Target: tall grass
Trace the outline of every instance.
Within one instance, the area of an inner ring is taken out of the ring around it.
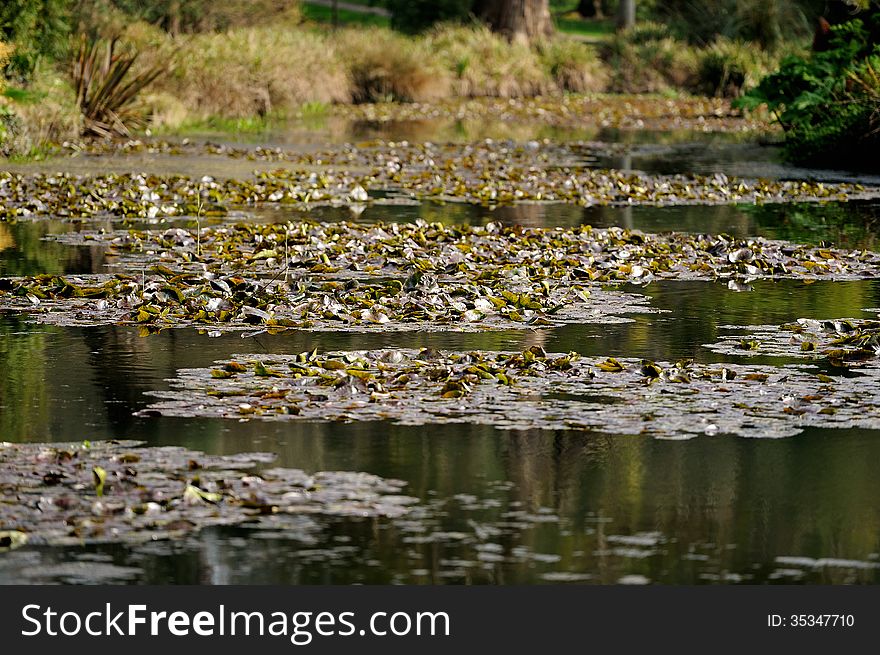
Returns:
[[[606,67],[597,55],[595,49],[572,37],[560,37],[537,44],[537,52],[542,65],[549,74],[559,89],[563,91],[579,93],[603,91],[607,86],[609,75]]]
[[[554,82],[543,68],[536,51],[521,43],[512,43],[493,33],[484,25],[460,26],[450,24],[437,26],[426,35],[427,47],[452,76],[452,88],[455,95],[469,97],[481,96],[516,97],[540,95],[556,90]]]
[[[772,70],[785,53],[781,50],[770,52],[757,47],[755,43],[719,37],[704,47],[698,47],[677,39],[666,25],[647,22],[638,25],[631,30],[615,36],[603,49],[603,57],[609,65],[611,75],[610,90],[623,93],[663,92],[674,90],[717,96],[734,97],[755,86],[765,74]]]
[[[173,37],[151,26],[138,23],[126,27],[124,36],[150,57],[143,58],[142,66],[152,66],[158,61],[172,61],[171,73],[157,80],[148,97],[156,123],[173,126],[214,116],[229,119],[295,113],[301,105],[384,101],[427,102],[453,96],[523,97],[567,91],[603,91],[607,79],[594,48],[564,37],[533,47],[511,43],[482,26],[439,25],[421,37],[406,36],[384,28],[354,28],[326,31],[291,25],[240,28],[221,33],[206,33]]]
[[[219,34],[208,33],[182,39],[173,44],[175,65],[172,74],[159,82],[158,88],[179,100],[193,116],[200,117],[214,115],[235,118],[289,111],[306,102],[348,102],[351,98],[348,76],[336,55],[334,46],[318,34],[308,31],[260,27],[238,29]]]
[[[433,59],[431,51],[424,40],[408,38],[390,30],[380,28],[342,30],[331,39],[349,76],[351,97],[354,102],[403,101],[431,101],[447,96],[450,90],[449,74]]]

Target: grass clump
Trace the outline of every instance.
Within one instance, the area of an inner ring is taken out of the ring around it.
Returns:
[[[755,87],[766,74],[772,69],[774,57],[765,51],[754,47],[754,45],[743,41],[736,41],[721,37],[700,52],[698,76],[699,91],[711,95],[726,97],[737,97],[747,90]]]
[[[665,25],[650,23],[642,23],[612,38],[603,49],[604,58],[611,68],[610,91],[625,93],[651,93],[664,92],[674,89],[692,89],[697,81],[698,57],[694,48],[676,39]]]
[[[242,118],[294,111],[301,104],[312,101],[326,102],[348,102],[351,98],[348,78],[343,66],[335,56],[333,45],[319,35],[310,31],[260,27],[236,29],[222,34],[208,33],[178,40],[166,39],[158,51],[175,53],[172,74],[158,80],[155,89],[160,95],[152,97],[162,111],[158,116],[172,121],[178,113],[197,120],[213,116],[227,118]]]
[[[536,51],[521,43],[512,43],[493,33],[484,25],[460,26],[449,24],[435,27],[426,36],[428,48],[452,75],[452,87],[455,95],[466,97],[488,96],[499,97],[522,97],[540,95],[556,90],[555,85],[543,67]]]
[[[332,41],[335,45],[349,77],[351,99],[356,103],[390,101],[419,102],[435,100],[449,95],[449,77],[446,71],[435,62],[424,40],[408,38],[392,31],[378,28],[341,30]]]
[[[540,61],[557,86],[562,91],[579,93],[604,91],[608,82],[608,71],[596,54],[595,49],[573,38],[567,37],[560,37],[537,44],[537,50]]]
[[[604,58],[611,68],[610,90],[625,93],[650,93],[680,91],[724,97],[737,97],[757,84],[779,59],[779,55],[759,48],[755,43],[731,39],[721,36],[704,46],[695,46],[677,38],[666,24],[645,22],[613,38],[603,50]]]

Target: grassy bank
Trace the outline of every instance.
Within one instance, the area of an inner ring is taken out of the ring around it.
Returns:
[[[722,40],[700,49],[675,40],[662,26],[648,24],[595,45],[564,34],[531,47],[509,42],[480,25],[438,25],[420,36],[406,36],[381,26],[342,27],[332,30],[297,16],[291,20],[237,27],[221,32],[206,32],[174,36],[146,22],[107,20],[92,29],[100,37],[120,36],[126,47],[139,53],[132,72],[161,67],[165,71],[141,94],[140,103],[156,128],[168,130],[212,121],[229,125],[258,123],[267,116],[282,117],[320,111],[332,104],[386,102],[432,102],[455,97],[489,97],[516,98],[574,93],[613,92],[691,93],[732,96],[753,85],[770,66],[772,58],[748,44]],[[41,143],[74,138],[80,128],[74,96],[64,65],[40,67],[27,88],[7,89],[2,110],[16,117],[3,123],[13,127],[4,138],[6,151],[28,152],[38,151]]]

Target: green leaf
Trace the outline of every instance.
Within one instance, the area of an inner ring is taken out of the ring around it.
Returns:
[[[104,489],[107,475],[105,469],[99,466],[95,466],[92,471],[95,489],[97,497],[102,497],[104,493]]]

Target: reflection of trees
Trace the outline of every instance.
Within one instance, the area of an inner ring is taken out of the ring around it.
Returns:
[[[57,221],[42,220],[0,225],[0,275],[30,275],[46,273],[54,274],[100,272],[103,261],[100,249],[88,247],[75,247],[43,239],[48,235],[63,233],[70,227]]]
[[[0,441],[28,441],[48,433],[50,420],[47,404],[49,392],[45,383],[46,353],[46,329],[28,327],[22,321],[9,317],[3,317],[0,321],[0,359],[3,363],[4,373],[0,378]]]
[[[567,352],[572,350],[589,355],[641,357],[672,362],[685,357],[706,361],[718,357],[701,346],[717,341],[720,334],[718,325],[746,325],[779,324],[802,318],[823,319],[866,316],[863,309],[880,305],[880,286],[870,281],[831,282],[821,281],[809,284],[797,281],[757,281],[752,283],[753,291],[740,293],[729,290],[723,282],[692,282],[670,280],[652,283],[645,287],[624,287],[625,290],[652,296],[651,306],[668,312],[661,314],[633,315],[634,322],[599,326],[564,326],[553,330],[547,346],[548,350]]]

